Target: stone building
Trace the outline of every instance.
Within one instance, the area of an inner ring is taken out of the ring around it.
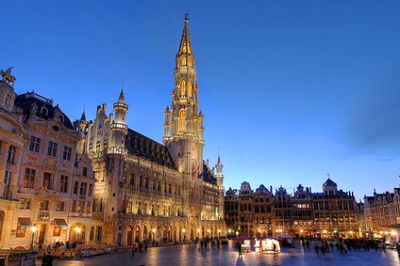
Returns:
[[[337,184],[329,178],[323,185],[323,193],[313,193],[313,208],[315,221],[314,224],[314,233],[318,236],[355,236],[358,231],[358,227],[356,219],[356,204],[353,193],[341,191],[337,189]]]
[[[313,226],[314,222],[313,201],[313,196],[311,191],[311,187],[304,188],[300,183],[298,186],[291,199],[292,205],[292,220],[293,218],[292,224],[291,233],[295,235],[306,236],[310,235],[315,231]]]
[[[269,190],[262,185],[253,193],[248,182],[243,182],[239,191],[230,188],[226,193],[225,200],[225,217],[227,224],[228,232],[246,235],[274,235],[287,234],[295,236],[319,236],[323,237],[356,235],[358,231],[358,225],[356,219],[356,204],[352,193],[338,190],[336,183],[329,179],[323,184],[323,193],[312,193],[309,187],[305,188],[300,184],[293,194],[289,194],[282,186],[275,190],[275,194],[271,194],[272,188]]]
[[[230,187],[226,193],[225,202],[225,218],[229,234],[244,234],[252,236],[263,236],[272,235],[273,227],[273,194],[271,193],[272,187],[270,191],[263,185],[261,185],[253,192],[248,182],[242,182],[240,190],[234,190]]]
[[[11,83],[5,75],[0,83],[1,99],[7,99],[1,102],[2,115],[0,119],[1,127],[0,142],[6,158],[1,158],[1,169],[4,180],[1,184],[2,199],[1,212],[1,248],[8,248],[20,246],[27,248],[32,244],[50,244],[58,240],[64,242],[68,239],[89,242],[93,240],[88,230],[91,228],[91,215],[94,184],[94,177],[91,167],[91,162],[82,149],[79,148],[82,136],[58,106],[54,106],[53,101],[33,92],[25,93],[17,96]]]
[[[395,187],[393,192],[376,193],[374,190],[373,196],[364,196],[364,212],[366,227],[366,233],[373,234],[378,234],[382,235],[391,233],[392,229],[397,231],[397,229],[400,223],[400,189]]]
[[[174,74],[175,82],[172,94],[172,105],[165,110],[163,145],[129,128],[125,121],[129,108],[122,91],[113,106],[113,113],[107,115],[106,105],[98,106],[95,119],[91,121],[82,121],[86,138],[83,146],[91,158],[96,180],[93,207],[96,239],[104,243],[113,243],[119,245],[129,245],[134,241],[141,241],[145,239],[165,242],[186,241],[206,237],[216,237],[225,235],[224,211],[223,207],[224,195],[222,164],[219,157],[215,168],[210,166],[208,160],[203,160],[204,139],[203,114],[199,111],[198,90],[196,75],[195,60],[189,34],[187,15],[184,21],[184,28],[176,59]]]

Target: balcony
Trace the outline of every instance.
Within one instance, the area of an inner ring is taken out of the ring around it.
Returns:
[[[119,154],[124,155],[128,152],[127,151],[124,147],[117,147],[113,146],[115,147],[109,147],[108,150],[108,154]]]
[[[110,130],[115,130],[120,131],[125,134],[127,134],[128,130],[128,126],[126,124],[122,123],[112,123],[110,127],[112,129]]]
[[[115,102],[113,106],[115,111],[123,111],[127,112],[128,110],[128,105],[124,103],[118,102],[116,104]]]

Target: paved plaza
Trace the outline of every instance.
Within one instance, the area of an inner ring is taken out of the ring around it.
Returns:
[[[219,250],[215,247],[201,250],[192,245],[179,245],[177,246],[170,246],[149,248],[147,253],[137,253],[132,257],[129,250],[120,251],[118,253],[82,259],[70,260],[56,260],[54,265],[59,266],[63,265],[68,266],[93,266],[110,265],[114,266],[125,265],[166,265],[170,266],[177,265],[196,265],[200,266],[207,265],[261,265],[265,266],[274,265],[297,265],[301,266],[332,265],[354,265],[373,266],[400,265],[400,261],[395,250],[389,250],[385,253],[373,250],[367,252],[361,251],[351,251],[342,257],[337,251],[324,256],[316,254],[312,248],[306,249],[299,247],[295,249],[283,249],[281,253],[277,255],[265,254],[246,254],[239,258],[237,252],[230,246],[224,247]],[[37,265],[41,265],[40,260]]]

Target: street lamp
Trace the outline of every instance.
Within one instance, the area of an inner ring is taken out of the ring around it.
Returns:
[[[31,228],[32,234],[32,236],[30,248],[32,251],[33,249],[34,235],[37,230],[36,224],[35,226],[34,224]]]

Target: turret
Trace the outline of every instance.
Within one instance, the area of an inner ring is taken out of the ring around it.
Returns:
[[[126,124],[126,115],[128,111],[128,105],[125,103],[123,90],[121,90],[118,101],[113,105],[115,116],[114,120],[112,122],[110,127],[111,131],[111,145],[108,150],[108,153],[121,153],[121,154],[125,153],[125,138],[128,132],[128,128]]]
[[[215,165],[216,173],[217,183],[219,186],[223,186],[223,177],[224,179],[223,170],[223,164],[221,162],[220,156],[218,156],[218,160],[216,166]]]

